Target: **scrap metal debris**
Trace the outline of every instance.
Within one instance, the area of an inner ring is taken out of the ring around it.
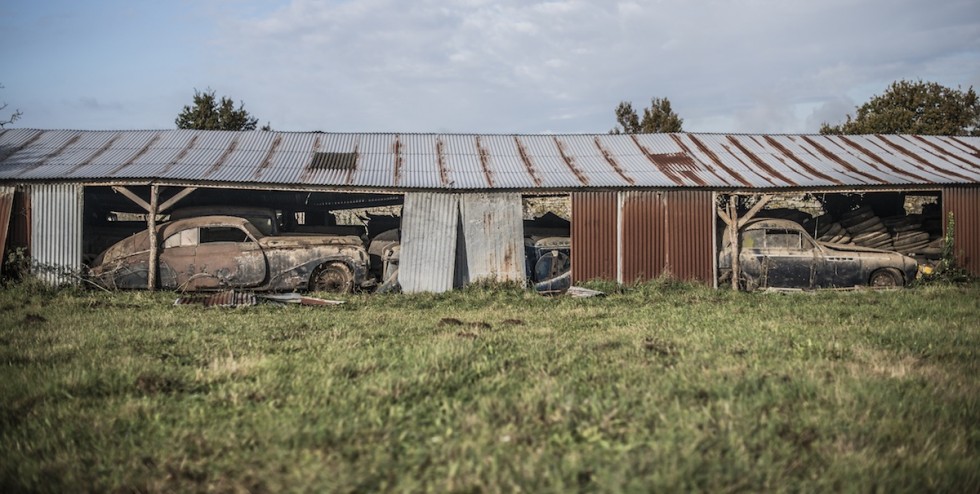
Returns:
[[[230,290],[209,294],[201,294],[181,296],[175,300],[174,305],[202,305],[206,307],[242,307],[253,306],[263,303],[294,304],[309,306],[326,306],[339,305],[345,303],[344,301],[330,300],[304,296],[298,293],[268,294],[258,295],[252,292]]]

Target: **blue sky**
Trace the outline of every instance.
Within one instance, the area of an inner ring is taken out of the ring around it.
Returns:
[[[6,37],[0,48],[0,101],[25,113],[12,127],[91,129],[168,129],[196,89],[210,88],[243,103],[249,112],[279,131],[557,133],[606,132],[615,125],[613,109],[621,99],[646,107],[651,97],[669,97],[689,132],[815,132],[822,121],[835,122],[896,79],[923,79],[951,86],[980,87],[980,0],[622,0],[410,0],[201,0],[193,1],[155,0],[4,0],[0,5],[0,28]]]

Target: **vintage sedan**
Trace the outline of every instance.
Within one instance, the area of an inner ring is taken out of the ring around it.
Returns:
[[[184,290],[226,289],[231,288],[276,291],[310,290],[344,292],[374,285],[376,280],[369,276],[369,258],[360,237],[335,235],[295,236],[267,236],[246,219],[238,217],[214,215],[182,219],[161,224],[157,228],[160,243],[158,280],[161,288]],[[147,288],[150,243],[148,231],[142,231],[111,246],[93,262],[90,273],[97,282],[112,288]]]
[[[782,219],[760,218],[749,221],[739,233],[740,250],[739,259],[741,284],[748,290],[763,288],[822,288],[863,286],[886,287],[903,286],[914,279],[918,270],[916,259],[894,252],[851,245],[834,244],[816,241],[798,223]],[[725,235],[719,258],[719,269],[723,279],[731,277],[731,254],[730,243]]]

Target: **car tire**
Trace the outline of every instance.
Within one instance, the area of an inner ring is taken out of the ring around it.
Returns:
[[[350,293],[353,289],[353,276],[349,267],[345,264],[341,262],[330,262],[320,266],[315,270],[310,279],[308,290],[336,293]]]
[[[886,268],[884,269],[880,269],[871,274],[869,281],[869,286],[877,288],[896,287],[900,287],[904,285],[902,275],[893,269]]]

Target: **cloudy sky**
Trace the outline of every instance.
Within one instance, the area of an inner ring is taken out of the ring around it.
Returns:
[[[244,103],[248,111],[277,130],[378,132],[585,133],[606,132],[615,125],[613,109],[623,99],[645,107],[652,97],[668,97],[690,132],[814,133],[823,121],[835,122],[897,79],[936,81],[948,86],[980,87],[980,0],[275,0],[4,0],[0,5],[1,102],[24,112],[14,127],[90,129],[171,129],[182,106],[190,103],[195,89],[210,89]]]

